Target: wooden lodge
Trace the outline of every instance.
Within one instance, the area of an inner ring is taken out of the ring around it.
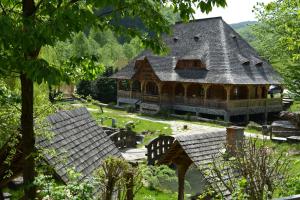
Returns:
[[[228,122],[235,117],[243,118],[243,120],[248,121],[252,117],[259,115],[266,119],[268,113],[279,112],[282,110],[282,101],[281,96],[274,98],[269,98],[268,91],[270,86],[281,86],[282,79],[267,61],[263,60],[253,48],[237,33],[219,17],[205,19],[195,20],[188,23],[178,23],[173,26],[172,36],[165,36],[164,41],[169,49],[168,55],[162,56],[153,55],[150,51],[145,51],[136,58],[112,77],[117,79],[118,90],[117,97],[118,104],[131,104],[140,108],[141,112],[148,113],[156,113],[165,108],[177,111],[191,112],[203,117],[214,117],[218,116]]]

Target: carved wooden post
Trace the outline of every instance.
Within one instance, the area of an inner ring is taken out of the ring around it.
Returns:
[[[230,85],[226,85],[225,87],[226,91],[226,102],[228,103],[230,100],[230,94],[231,86]]]
[[[130,99],[132,99],[132,89],[133,81],[131,80],[129,80],[129,84],[130,94]]]
[[[143,80],[141,80],[141,100],[143,101],[144,97],[144,93],[145,87],[144,89],[145,85],[145,81]]]
[[[210,85],[209,84],[205,84],[204,86],[203,84],[204,94],[204,102],[203,100],[204,104],[205,105],[206,105],[207,97],[207,92]]]
[[[250,105],[251,97],[252,86],[248,85],[247,86],[248,93],[247,96],[247,100],[248,98],[247,105],[247,111],[246,118],[246,122],[249,122],[249,109]]]
[[[262,98],[265,98],[265,111],[264,116],[265,120],[265,124],[267,124],[268,114],[268,88],[271,86],[269,85],[265,85],[265,89],[264,94],[267,96]]]
[[[158,88],[159,98],[159,104],[161,104],[162,100],[162,89],[163,83],[159,82],[157,84]]]
[[[190,164],[188,163],[186,164],[182,164],[177,166],[178,168],[178,200],[184,200],[184,193],[185,177],[186,172],[188,169]]]
[[[117,104],[119,107],[119,99],[118,101],[119,97],[119,84],[120,80],[118,79],[116,83],[117,85]]]
[[[184,90],[184,103],[187,104],[187,94],[188,84],[184,83],[186,84],[183,84]]]

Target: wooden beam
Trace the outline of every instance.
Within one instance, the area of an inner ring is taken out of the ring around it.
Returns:
[[[185,177],[186,171],[187,171],[190,165],[190,163],[188,163],[181,165],[177,165],[178,173],[178,200],[184,200],[184,193]]]

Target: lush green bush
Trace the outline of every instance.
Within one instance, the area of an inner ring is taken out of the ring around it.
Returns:
[[[77,93],[82,96],[86,97],[90,95],[93,99],[98,100],[105,103],[114,102],[116,101],[117,92],[116,81],[107,77],[111,76],[114,72],[115,70],[111,67],[106,67],[104,73],[95,80],[93,81],[82,80],[78,83],[77,88]]]
[[[83,80],[82,80],[77,84],[76,89],[77,87],[77,94],[81,95],[85,97],[92,94],[91,83],[91,81]]]
[[[177,191],[178,183],[177,174],[176,176],[176,171],[172,169],[165,165],[161,165],[159,166],[145,166],[143,169],[143,178],[145,182],[145,184],[149,189],[161,191],[167,190],[168,191]],[[185,187],[188,192],[191,188],[189,183],[185,180]]]
[[[116,101],[117,93],[116,81],[113,79],[112,79],[105,77],[100,77],[91,83],[91,96],[95,99],[105,103],[114,102]]]
[[[69,181],[67,185],[61,184],[56,182],[51,176],[45,175],[39,175],[36,179],[35,183],[39,189],[38,192],[39,199],[48,200],[48,199],[55,200],[89,200],[96,199],[93,194],[94,188],[94,182],[90,180],[83,180],[79,181],[80,174],[74,172],[74,170],[69,170],[68,173],[69,177]]]

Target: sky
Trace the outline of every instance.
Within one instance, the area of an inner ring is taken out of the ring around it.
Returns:
[[[223,8],[214,7],[213,9],[208,15],[206,14],[201,13],[201,11],[197,11],[194,19],[213,17],[221,16],[225,22],[230,23],[228,24],[236,23],[244,21],[256,21],[254,12],[252,14],[253,6],[258,2],[268,3],[272,1],[270,0],[227,0],[227,7]]]

